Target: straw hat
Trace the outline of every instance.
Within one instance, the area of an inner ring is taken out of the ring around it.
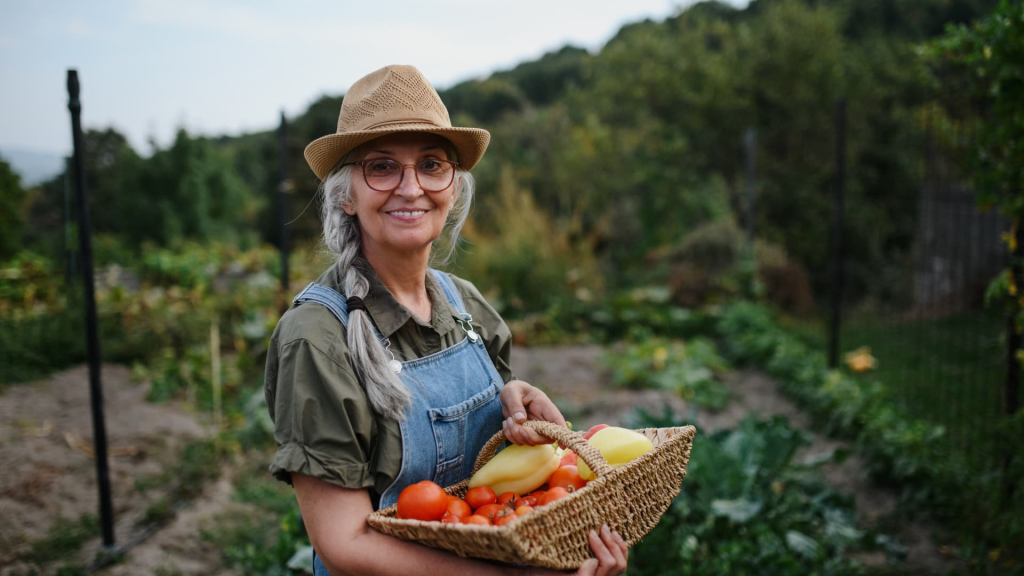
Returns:
[[[490,140],[489,132],[478,128],[452,127],[448,112],[437,93],[418,69],[407,65],[391,65],[372,72],[354,83],[343,99],[336,133],[318,138],[306,147],[304,156],[315,174],[322,180],[347,153],[364,143],[382,136],[398,132],[425,132],[439,135],[449,140],[455,147],[460,168],[469,170],[480,160]]]

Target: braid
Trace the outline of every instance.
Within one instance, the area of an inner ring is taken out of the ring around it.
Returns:
[[[404,421],[406,409],[412,398],[405,385],[389,367],[390,355],[379,340],[369,315],[364,310],[356,310],[349,313],[349,322],[347,330],[347,342],[351,358],[373,408],[382,416]],[[350,180],[351,171],[348,166],[326,177],[323,186],[323,207],[324,237],[327,248],[337,255],[339,269],[344,272],[342,290],[346,296],[366,297],[369,290],[369,280],[353,263],[361,248],[361,238],[356,218],[349,215],[342,208],[349,200],[351,192]]]

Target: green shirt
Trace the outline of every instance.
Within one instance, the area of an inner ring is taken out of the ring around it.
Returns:
[[[269,470],[277,479],[289,482],[294,471],[346,488],[367,488],[374,503],[399,474],[402,455],[402,442],[399,424],[374,412],[352,364],[347,343],[347,330],[325,306],[310,303],[289,309],[277,325],[270,342],[266,367],[265,394],[278,448]],[[432,318],[428,325],[397,301],[366,261],[358,258],[355,263],[371,283],[364,304],[382,336],[389,339],[396,359],[404,362],[436,353],[460,342],[466,336],[455,320],[459,316],[430,272],[426,273],[426,287],[432,306]],[[509,366],[511,335],[508,326],[471,283],[451,275],[473,320],[473,328],[483,338],[492,361],[506,383],[514,377]],[[335,264],[317,279],[317,283],[343,293],[340,271]]]

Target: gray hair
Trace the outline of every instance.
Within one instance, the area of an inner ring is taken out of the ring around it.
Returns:
[[[363,310],[350,311],[347,332],[347,342],[351,359],[372,406],[380,415],[402,421],[412,397],[406,386],[390,368],[391,354],[377,337],[369,314]],[[359,220],[345,212],[344,207],[352,201],[352,177],[357,173],[350,165],[334,169],[323,181],[320,189],[324,244],[337,259],[337,264],[343,277],[342,290],[345,296],[365,298],[369,289],[369,281],[353,262],[362,249]],[[456,174],[459,184],[456,198],[448,215],[441,238],[443,244],[439,254],[431,253],[431,264],[445,265],[453,256],[472,201],[475,183],[470,172],[459,169]]]

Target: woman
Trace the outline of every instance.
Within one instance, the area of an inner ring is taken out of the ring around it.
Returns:
[[[373,510],[394,504],[402,488],[428,478],[445,487],[469,475],[479,449],[500,427],[511,442],[524,445],[551,442],[520,423],[530,418],[565,424],[560,412],[540,390],[512,378],[509,362],[510,334],[507,326],[471,283],[428,268],[433,243],[444,235],[449,255],[467,215],[473,189],[471,170],[485,151],[490,134],[476,128],[452,128],[444,103],[419,71],[410,66],[388,66],[357,81],[344,97],[336,134],[316,139],[305,151],[306,160],[323,183],[324,241],[338,261],[314,283],[302,291],[276,328],[269,349],[265,392],[279,448],[270,469],[276,478],[292,483],[315,551],[315,574],[420,574],[428,570],[448,574],[543,574],[551,571],[500,565],[467,559],[383,535],[369,528],[364,519]],[[606,527],[596,527],[589,540],[595,555],[577,574],[620,575],[626,568],[626,543]]]

